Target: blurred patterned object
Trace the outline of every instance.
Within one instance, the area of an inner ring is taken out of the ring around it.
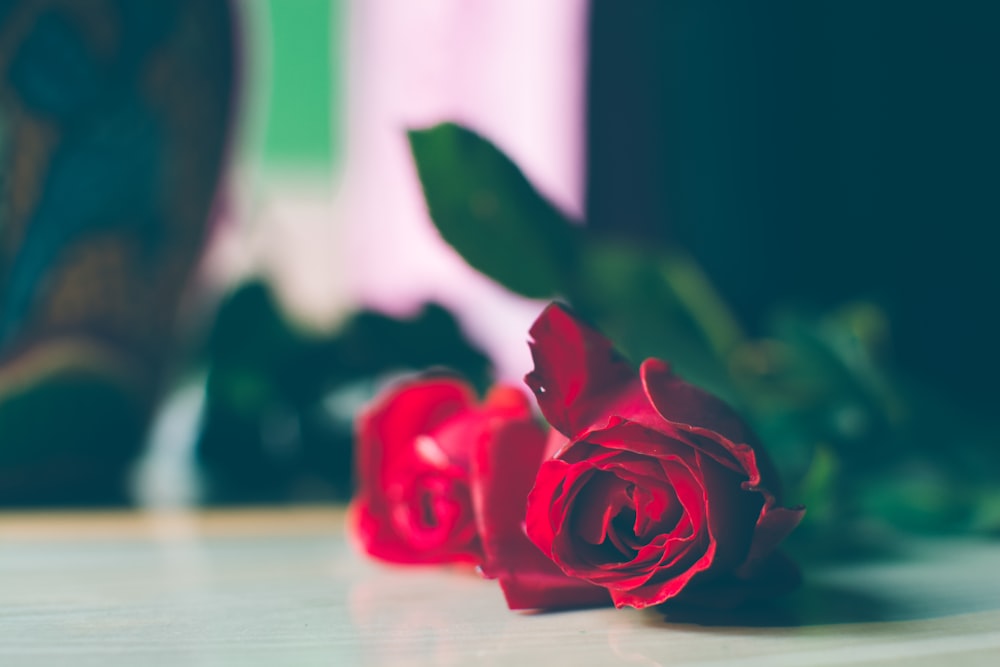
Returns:
[[[24,0],[0,2],[0,233],[0,503],[111,502],[123,499],[123,475],[139,446],[171,347],[174,318],[186,279],[199,255],[225,149],[234,77],[231,9],[224,0],[90,0]]]

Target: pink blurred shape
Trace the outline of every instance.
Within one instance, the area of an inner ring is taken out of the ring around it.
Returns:
[[[463,123],[495,142],[517,162],[540,191],[576,218],[582,211],[584,170],[583,105],[587,2],[579,0],[358,0],[349,7],[347,154],[342,190],[347,224],[347,267],[353,291],[364,303],[398,315],[410,314],[423,302],[434,299],[456,311],[467,333],[492,354],[503,380],[518,380],[532,367],[526,344],[527,330],[543,305],[515,296],[474,271],[440,239],[429,220],[407,144],[405,130],[450,121]]]

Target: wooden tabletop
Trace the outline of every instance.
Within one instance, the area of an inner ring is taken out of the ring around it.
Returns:
[[[1000,653],[1000,542],[965,540],[911,540],[904,559],[827,568],[811,573],[806,586],[782,607],[750,618],[671,619],[654,610],[593,610],[543,614],[508,612],[497,586],[465,570],[388,567],[359,557],[344,537],[343,511],[335,507],[193,513],[0,514],[0,666],[168,665],[546,665],[746,666],[799,667],[814,665],[999,665]]]

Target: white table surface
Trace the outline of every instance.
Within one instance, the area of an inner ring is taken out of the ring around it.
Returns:
[[[246,510],[191,514],[0,514],[0,665],[148,666],[163,665],[547,665],[746,666],[873,665],[1000,665],[1000,541],[908,541],[906,560],[829,568],[810,573],[808,584],[773,617],[738,619],[720,627],[668,621],[656,611],[602,609],[545,614],[508,612],[497,585],[467,572],[448,569],[390,567],[364,560],[345,541],[341,509]]]

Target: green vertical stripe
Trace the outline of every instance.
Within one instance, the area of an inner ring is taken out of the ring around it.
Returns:
[[[339,127],[341,68],[331,60],[335,40],[342,32],[340,28],[343,15],[341,3],[329,0],[267,0],[267,14],[271,44],[270,88],[263,146],[263,156],[266,165],[330,169],[338,159],[341,151],[341,140],[335,127]]]

